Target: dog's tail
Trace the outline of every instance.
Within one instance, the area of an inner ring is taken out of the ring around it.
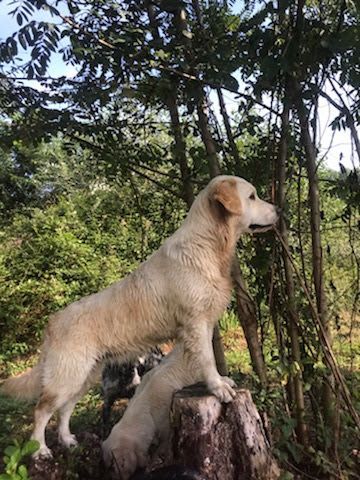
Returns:
[[[4,381],[0,387],[0,393],[9,396],[14,397],[19,399],[30,400],[37,398],[40,394],[41,388],[41,364],[34,365],[34,367],[15,377],[11,377]]]

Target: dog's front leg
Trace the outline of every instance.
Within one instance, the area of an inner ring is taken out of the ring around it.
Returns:
[[[200,375],[206,384],[208,389],[212,393],[222,402],[230,402],[236,396],[233,388],[236,384],[230,378],[221,376],[217,370],[212,344],[213,326],[209,325],[208,321],[200,321],[197,319],[193,324],[187,325],[181,337],[184,344],[184,358],[190,369],[197,368],[200,370]]]

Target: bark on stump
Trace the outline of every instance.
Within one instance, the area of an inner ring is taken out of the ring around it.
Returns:
[[[228,404],[221,404],[216,397],[209,395],[203,386],[195,385],[175,393],[171,411],[171,418],[173,438],[172,447],[172,463],[193,468],[198,471],[208,480],[274,480],[279,478],[280,471],[272,455],[271,448],[261,419],[248,390],[237,389],[234,401]]]

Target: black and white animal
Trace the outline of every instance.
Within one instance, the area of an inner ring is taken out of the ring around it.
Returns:
[[[105,430],[109,426],[109,422],[111,414],[111,409],[115,401],[120,398],[130,398],[134,395],[136,387],[140,384],[142,376],[160,363],[164,355],[157,346],[145,354],[137,358],[137,360],[132,362],[124,362],[122,363],[114,361],[108,362],[105,366],[102,373],[102,382],[103,406],[102,417]]]

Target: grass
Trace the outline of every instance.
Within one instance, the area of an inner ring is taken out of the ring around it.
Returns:
[[[332,332],[333,338],[333,349],[338,361],[340,367],[351,370],[355,372],[360,372],[360,315],[353,318],[346,312],[342,314],[340,323],[338,328],[334,328]]]
[[[21,442],[29,438],[31,431],[33,420],[34,403],[27,403],[0,395],[0,423],[1,427],[0,434],[0,453],[9,443],[9,439],[15,438]],[[71,419],[71,427],[75,434],[84,430],[101,435],[102,424],[101,419],[102,400],[99,386],[95,387],[88,392],[77,404]],[[112,419],[114,423],[117,421],[124,406],[124,402],[118,402]],[[51,431],[56,425],[56,420],[52,419],[49,425]]]
[[[231,376],[232,375],[251,374],[252,371],[250,357],[242,330],[239,325],[237,318],[234,313],[230,311],[225,313],[220,321],[220,325],[225,351],[226,358]]]
[[[28,438],[31,432],[32,414],[31,408],[28,404],[1,396],[0,397],[0,423],[1,427],[0,432],[0,449],[2,452],[9,443],[9,438],[16,438],[22,441]]]

